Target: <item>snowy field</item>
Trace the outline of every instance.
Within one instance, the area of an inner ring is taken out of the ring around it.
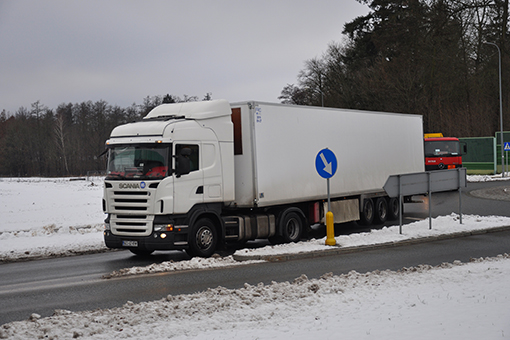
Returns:
[[[362,273],[353,272],[338,276],[325,274],[321,279],[298,278],[293,282],[254,286],[246,285],[244,289],[230,290],[220,287],[191,295],[170,296],[158,301],[135,304],[128,301],[121,308],[83,312],[59,310],[51,317],[41,319],[36,313],[28,320],[0,325],[0,339],[109,339],[114,338],[149,339],[307,339],[314,337],[329,339],[510,339],[510,256],[503,254],[497,258],[475,259],[469,263],[444,264],[438,267],[422,266],[393,271]],[[33,178],[27,179],[0,179],[0,261],[75,254],[105,250],[102,237],[102,178],[83,180]],[[462,226],[456,213],[433,219],[433,229],[429,230],[428,220],[405,225],[401,236],[397,226],[336,238],[338,248],[400,241],[443,234],[479,230],[510,225],[509,217],[464,215]],[[115,276],[249,264],[236,261],[230,256],[225,258],[198,259],[125,269],[111,274]],[[235,255],[259,258],[272,255],[327,250],[324,239],[289,245],[237,251]],[[469,181],[496,180],[487,176],[469,176]]]

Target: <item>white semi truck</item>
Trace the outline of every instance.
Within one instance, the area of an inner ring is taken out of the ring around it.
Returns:
[[[103,210],[106,214],[104,238],[108,248],[126,248],[139,255],[147,255],[156,250],[184,249],[192,256],[210,257],[217,248],[228,243],[265,238],[275,243],[299,241],[312,224],[324,223],[325,211],[332,210],[336,223],[355,221],[370,225],[374,220],[379,223],[399,215],[398,200],[388,198],[382,188],[389,175],[424,171],[424,162],[422,116],[414,115],[250,102],[229,104],[225,99],[199,102],[163,104],[155,108],[141,121],[115,127],[107,141],[108,162],[104,188]],[[331,208],[327,206],[327,181],[318,174],[315,161],[319,151],[326,148],[334,152],[338,164],[336,173],[330,180]]]

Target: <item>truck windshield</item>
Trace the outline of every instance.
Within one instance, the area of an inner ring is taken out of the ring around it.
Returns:
[[[149,145],[117,145],[109,146],[107,172],[106,179],[158,179],[166,177],[169,173],[168,169],[171,169],[170,164],[170,155],[171,145],[167,144]]]
[[[460,143],[457,141],[425,141],[425,157],[444,156],[460,156]]]

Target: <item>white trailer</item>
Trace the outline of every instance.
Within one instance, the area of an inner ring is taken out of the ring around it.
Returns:
[[[422,116],[415,115],[310,107],[255,102],[229,103],[223,100],[159,105],[140,122],[127,124],[115,128],[106,144],[109,151],[109,158],[102,209],[107,213],[105,236],[106,246],[113,248],[128,248],[136,254],[148,254],[155,250],[184,249],[193,256],[210,256],[220,244],[267,237],[274,242],[294,242],[299,240],[312,224],[321,223],[328,208],[326,180],[318,175],[314,160],[320,150],[328,147],[338,158],[338,170],[330,180],[331,208],[336,222],[359,221],[367,225],[375,220],[380,223],[398,216],[399,203],[385,196],[383,185],[390,175],[420,172],[424,170]]]

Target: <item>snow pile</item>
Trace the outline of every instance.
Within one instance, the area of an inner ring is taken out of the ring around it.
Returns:
[[[136,304],[129,302],[119,308],[80,312],[57,310],[52,317],[42,318],[34,313],[30,320],[8,323],[0,327],[0,338],[17,339],[113,339],[296,339],[324,338],[367,339],[491,339],[508,337],[510,333],[510,291],[506,285],[510,280],[510,256],[506,254],[495,258],[479,259],[467,264],[457,262],[436,267],[422,265],[397,271],[378,271],[362,274],[355,272],[337,276],[327,274],[318,279],[312,279],[302,276],[292,282],[252,285],[246,284],[244,288],[233,290],[219,287],[195,294],[172,296],[156,301]]]
[[[211,258],[200,258],[196,257],[189,260],[176,262],[172,261],[166,261],[159,264],[152,264],[148,266],[137,266],[129,268],[126,268],[116,271],[104,276],[104,278],[111,278],[141,274],[151,274],[184,270],[199,269],[210,269],[215,268],[236,266],[260,262],[265,262],[261,260],[245,261],[241,262],[234,260],[233,256],[222,257],[216,256]]]
[[[103,232],[104,228],[103,224],[98,224],[91,226],[78,228],[70,226],[66,226],[58,227],[54,225],[46,226],[38,229],[36,228],[25,231],[13,231],[0,233],[0,261],[16,260],[30,258],[55,257],[98,252],[107,250],[103,240]]]
[[[260,248],[237,250],[233,256],[209,258],[208,259],[194,258],[188,261],[166,261],[161,263],[122,269],[104,276],[110,278],[141,274],[150,274],[183,270],[206,268],[215,268],[253,263],[259,261],[272,260],[271,256],[279,256],[308,253],[319,251],[329,251],[341,248],[345,248],[401,242],[411,240],[421,239],[429,237],[453,235],[461,233],[477,233],[500,227],[510,226],[510,217],[492,216],[485,217],[469,215],[463,215],[463,224],[459,224],[459,215],[453,213],[449,216],[442,216],[432,220],[433,229],[430,231],[428,220],[419,221],[403,226],[403,234],[399,234],[399,226],[385,227],[379,230],[375,229],[370,232],[343,235],[335,237],[337,245],[333,247],[325,245],[326,238],[309,240],[296,243],[267,246]]]
[[[510,173],[505,172],[505,178],[504,176],[503,178],[501,174],[497,175],[471,175],[467,176],[468,183],[469,182],[473,182],[471,183],[478,182],[482,182],[501,181],[505,181],[510,179]]]
[[[482,232],[489,229],[505,226],[510,226],[510,217],[498,216],[490,216],[462,215],[462,224],[460,224],[460,215],[453,213],[448,216],[442,216],[432,219],[432,229],[429,229],[429,220],[427,219],[403,225],[402,230],[402,234],[400,234],[400,226],[383,227],[382,229],[375,229],[365,233],[358,233],[347,235],[343,235],[335,237],[336,242],[338,247],[353,247],[358,246],[400,242],[408,240],[438,236],[443,235],[451,235],[461,233],[470,233]],[[254,258],[274,255],[289,254],[325,250],[331,249],[331,246],[325,246],[326,237],[318,240],[314,239],[305,242],[301,242],[294,244],[286,244],[271,246],[267,246],[263,248],[238,250],[234,255],[244,256],[249,255]]]

